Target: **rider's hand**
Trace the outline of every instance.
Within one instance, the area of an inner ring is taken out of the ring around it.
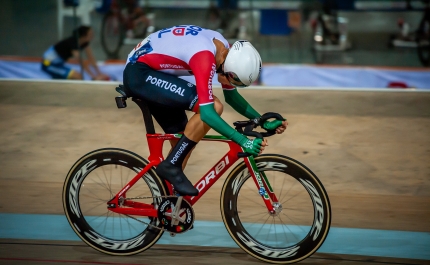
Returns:
[[[251,139],[246,138],[246,139],[247,140],[240,144],[244,149],[245,152],[249,153],[255,157],[262,153],[264,149],[265,146],[267,146],[267,142],[268,141],[257,138],[251,140]]]
[[[267,145],[268,147],[268,143],[267,139],[263,139],[259,155],[262,154],[262,153],[264,150]]]
[[[279,120],[275,120],[273,121],[265,121],[262,127],[267,130],[275,130],[276,128],[276,133],[279,134],[283,133],[287,127],[288,126],[288,122],[285,120],[283,121]]]

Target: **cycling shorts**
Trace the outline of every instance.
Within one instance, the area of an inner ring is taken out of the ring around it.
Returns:
[[[178,133],[183,132],[188,121],[185,111],[196,111],[198,108],[198,99],[196,86],[176,76],[154,70],[144,63],[137,62],[135,63],[128,63],[125,68],[123,75],[123,82],[125,87],[131,92],[132,96],[145,100],[152,115],[164,131],[166,133]]]
[[[41,69],[45,72],[49,74],[52,78],[57,79],[68,79],[74,70],[64,65],[64,63],[52,63],[45,61],[42,64]]]

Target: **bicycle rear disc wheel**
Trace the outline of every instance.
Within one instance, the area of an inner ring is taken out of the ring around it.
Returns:
[[[230,235],[239,246],[248,253],[258,259],[268,262],[282,264],[294,263],[305,259],[314,253],[321,246],[329,232],[331,220],[331,210],[328,195],[318,178],[307,168],[302,164],[288,157],[277,155],[263,155],[255,158],[260,176],[266,176],[278,200],[278,203],[272,201],[272,205],[277,210],[273,214],[269,212],[249,171],[244,163],[239,164],[228,176],[222,190],[221,199],[221,211],[224,223]]]
[[[63,205],[66,216],[71,226],[78,236],[87,244],[93,248],[104,253],[114,255],[132,255],[143,251],[155,244],[162,234],[161,225],[157,218],[134,216],[135,220],[125,215],[114,213],[108,209],[107,204],[131,179],[147,165],[147,161],[130,151],[110,148],[97,150],[89,153],[78,160],[71,169],[66,178],[63,189]],[[161,201],[161,196],[167,195],[165,185],[151,169],[129,189],[125,195],[127,198],[144,197],[150,198],[135,200],[142,203],[153,204],[155,208]]]

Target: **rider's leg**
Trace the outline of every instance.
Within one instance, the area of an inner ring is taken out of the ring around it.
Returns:
[[[195,142],[199,142],[208,132],[211,128],[201,120],[200,113],[200,109],[199,109],[196,114],[193,115],[187,124],[184,133],[189,139]],[[223,110],[223,106],[219,99],[215,96],[214,97],[214,108],[216,112],[220,115],[222,114]],[[190,156],[192,152],[192,149],[187,155],[185,159],[184,160],[182,167],[184,169]]]
[[[194,196],[198,195],[198,191],[187,178],[183,172],[183,170],[192,151],[196,145],[211,128],[201,120],[199,112],[197,112],[189,121],[186,126],[184,133],[181,138],[173,148],[171,152],[164,161],[159,164],[156,169],[156,173],[161,177],[169,181],[181,195],[189,195]],[[214,102],[214,107],[218,114],[222,114],[223,106],[217,97]]]
[[[189,139],[195,142],[199,142],[208,132],[211,128],[201,120],[200,115],[200,108],[191,118],[187,124],[184,133]],[[216,112],[221,115],[223,111],[223,106],[219,99],[214,95],[214,107]],[[184,170],[191,154],[194,149],[192,149],[185,157],[182,165],[182,169]],[[170,153],[177,144],[179,140],[169,140],[172,147]]]
[[[145,100],[153,116],[165,133],[177,133],[185,131],[181,138],[166,159],[156,167],[156,171],[157,175],[171,183],[181,195],[189,195],[194,196],[198,194],[198,190],[194,187],[184,174],[182,168],[185,160],[196,144],[205,134],[210,128],[202,122],[198,113],[188,121],[186,110],[196,111],[196,106],[198,99],[197,93],[195,85],[177,77],[162,72],[156,71],[145,64],[136,62],[127,64],[124,73],[124,86],[130,90],[132,96]],[[213,105],[218,111],[222,110],[220,101],[216,100]]]

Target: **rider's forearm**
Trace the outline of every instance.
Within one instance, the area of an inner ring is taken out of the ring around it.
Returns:
[[[200,110],[201,120],[208,125],[217,132],[239,144],[242,144],[247,141],[247,138],[240,133],[235,130],[222,119],[216,112],[213,107],[213,104],[207,104],[209,105],[200,106]]]
[[[235,110],[242,115],[249,119],[253,119],[262,116],[238,93],[237,89],[232,89],[234,90],[223,90],[226,103],[227,103]]]

